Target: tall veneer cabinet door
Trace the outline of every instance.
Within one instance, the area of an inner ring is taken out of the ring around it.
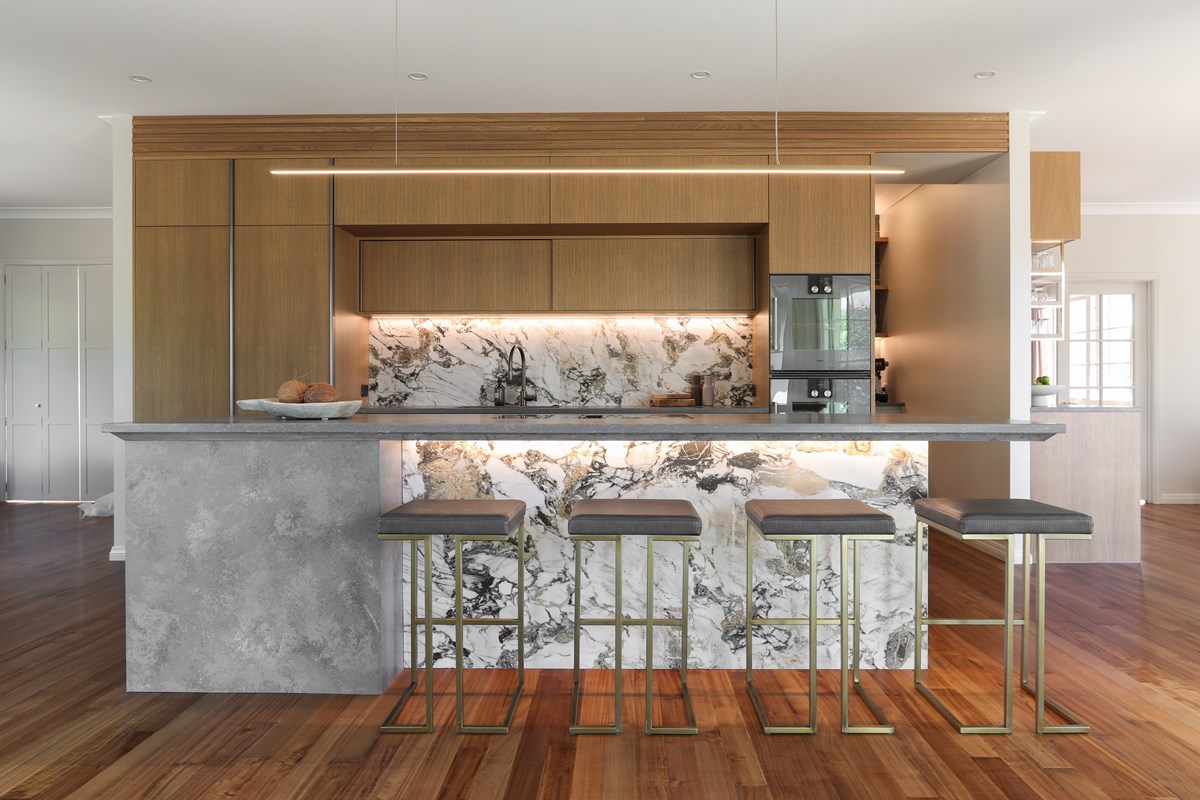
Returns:
[[[462,312],[489,313],[546,311],[551,309],[551,244],[549,240],[442,240],[438,241],[363,241],[360,246],[361,282],[361,311],[365,313],[423,313]]]
[[[138,227],[134,233],[134,329],[134,418],[140,420],[222,416],[229,414],[229,227]]]
[[[1035,242],[1053,242],[1078,240],[1081,234],[1081,189],[1080,152],[1030,152],[1031,209],[1031,240]]]
[[[330,380],[329,226],[240,226],[236,228],[234,254],[234,399],[272,398],[280,384],[295,377],[308,383]]]
[[[771,273],[820,273],[867,274],[872,271],[874,252],[873,196],[872,179],[869,175],[785,175],[771,175],[770,182],[769,264]],[[784,164],[871,164],[870,155],[855,156],[819,155],[782,158]]]
[[[567,174],[551,176],[551,223],[762,223],[768,220],[766,175],[710,174],[600,174],[584,175]],[[598,166],[681,167],[720,164],[766,166],[765,157],[668,156],[658,157],[639,156],[635,157],[553,157],[553,166]]]
[[[332,178],[327,175],[271,175],[272,168],[328,167],[330,159],[246,159],[235,159],[234,176],[234,212],[236,225],[327,225],[329,221]]]
[[[139,160],[134,162],[134,225],[139,226],[217,226],[230,224],[230,162],[226,160],[194,159],[172,160]]]
[[[339,225],[544,224],[549,221],[549,176],[532,174],[498,175],[476,174],[374,175],[340,175],[335,177],[335,224]],[[524,158],[400,158],[398,165],[421,167],[491,166],[545,166],[549,159],[542,157]],[[338,158],[337,167],[392,167],[398,164],[394,159],[370,159]]]

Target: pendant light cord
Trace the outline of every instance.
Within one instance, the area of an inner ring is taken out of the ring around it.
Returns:
[[[779,147],[779,35],[778,12],[778,0],[774,1],[774,65],[775,95],[774,118],[775,156],[775,165],[780,166]]]
[[[399,100],[399,15],[398,10],[399,0],[394,0],[394,86],[393,91],[394,99],[394,165],[398,166],[398,122]]]

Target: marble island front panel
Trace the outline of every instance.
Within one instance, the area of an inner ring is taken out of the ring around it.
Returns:
[[[863,545],[863,666],[895,669],[912,663],[915,500],[927,494],[928,468],[925,442],[543,441],[529,442],[412,440],[401,444],[403,499],[488,497],[523,500],[526,504],[525,536],[528,553],[526,584],[527,664],[532,667],[569,668],[572,658],[573,546],[567,535],[567,519],[575,501],[587,498],[682,498],[693,502],[704,521],[704,535],[691,550],[691,667],[735,668],[745,666],[745,502],[751,499],[856,498],[896,518],[897,542]],[[807,544],[766,542],[756,535],[754,603],[757,616],[797,617],[807,613]],[[464,546],[464,607],[468,616],[515,615],[516,565],[513,547],[479,542]],[[614,587],[612,544],[583,546],[583,615],[600,617],[612,614]],[[794,626],[758,629],[754,635],[757,665],[799,668],[805,664],[807,630]],[[664,542],[655,548],[655,604],[658,615],[678,616],[682,564],[679,545]],[[467,629],[465,647],[468,666],[515,666],[515,642],[491,629]],[[645,543],[636,537],[624,543],[623,612],[631,618],[645,616]],[[836,538],[817,543],[819,615],[836,616],[840,568]],[[453,543],[434,539],[435,615],[447,615],[453,602]],[[583,664],[611,668],[614,652],[611,630],[592,627],[584,631]],[[822,626],[818,638],[819,666],[837,666],[837,626]],[[626,667],[641,666],[644,652],[643,628],[627,627],[623,655]],[[445,628],[435,633],[436,666],[454,665],[453,629]],[[655,647],[666,665],[679,660],[678,632],[664,629]]]

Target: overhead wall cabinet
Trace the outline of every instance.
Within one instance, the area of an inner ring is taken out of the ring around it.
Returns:
[[[749,238],[607,238],[603,239],[562,239],[553,241],[553,310],[567,312],[650,312],[749,313],[755,309],[754,282],[754,240]]]
[[[270,169],[277,168],[321,167],[330,165],[330,159],[278,159],[247,158],[236,160],[234,172],[234,223],[239,226],[258,225],[328,225],[330,218],[330,193],[332,178],[328,176],[284,176],[272,175]]]
[[[820,273],[867,274],[872,271],[874,232],[872,178],[868,175],[772,175],[769,182],[770,212],[769,263],[771,273]],[[871,164],[870,155],[789,156],[781,160],[786,164]]]
[[[339,175],[335,177],[335,225],[499,225],[546,224],[549,220],[549,175]],[[400,158],[399,163],[406,166],[503,165],[507,166],[548,165],[548,157],[525,158]],[[338,158],[335,164],[340,167],[389,167],[397,162],[391,158]],[[318,176],[276,176],[277,180],[320,181]]]
[[[551,246],[549,240],[499,240],[367,241],[361,242],[361,311],[365,313],[491,313],[547,311],[551,309]]]
[[[609,224],[646,223],[762,223],[768,220],[767,177],[763,175],[683,174],[657,175],[551,175],[550,192],[550,222],[564,224],[587,223]],[[553,157],[550,162],[556,166],[667,166],[671,167],[728,164],[762,166],[768,162],[761,156],[724,157],[690,156]]]
[[[139,226],[197,226],[228,225],[230,221],[230,161],[225,159],[204,160],[200,159],[179,159],[175,160],[144,160],[134,162],[134,225]]]
[[[1030,157],[1031,216],[1031,239],[1035,244],[1035,249],[1056,243],[1075,240],[1081,237],[1081,181],[1079,152],[1031,152]]]

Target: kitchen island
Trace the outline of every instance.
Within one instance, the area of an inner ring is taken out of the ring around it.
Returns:
[[[863,548],[863,666],[900,668],[911,662],[914,575],[912,502],[928,493],[927,441],[1038,441],[1063,431],[1063,425],[896,415],[718,414],[686,409],[666,415],[545,414],[533,407],[474,414],[374,414],[329,421],[278,420],[264,416],[107,425],[105,430],[126,440],[127,687],[133,691],[379,693],[404,666],[403,556],[397,543],[378,543],[374,533],[379,512],[413,498],[507,497],[526,501],[525,541],[529,554],[527,658],[530,667],[569,668],[573,562],[565,524],[574,502],[587,497],[679,497],[693,501],[705,522],[702,540],[692,553],[692,667],[736,667],[744,664],[744,501],[757,498],[854,497],[894,516],[899,534],[896,542]],[[833,617],[839,570],[835,549],[757,543],[755,604],[761,614],[796,617],[807,604],[807,559],[817,557],[820,614]],[[516,566],[511,550],[480,543],[464,550],[465,606],[473,616],[513,613]],[[804,653],[800,629],[763,629],[755,643],[762,666],[798,666]],[[466,645],[468,666],[507,666],[515,660],[512,638],[470,629]],[[587,553],[583,601],[599,613],[612,594],[611,556]],[[452,604],[453,548],[435,538],[435,616]],[[663,594],[655,604],[672,614],[680,567],[678,555],[663,547],[654,564]],[[625,553],[626,612],[637,615],[645,551],[632,542]],[[599,631],[584,640],[584,664],[612,665],[613,642]],[[819,644],[821,666],[836,664],[837,630],[823,627]],[[454,663],[450,629],[440,629],[434,643],[437,665]],[[625,640],[625,664],[636,668],[641,628],[633,627]],[[669,662],[679,651],[672,632],[666,630],[659,650]]]

